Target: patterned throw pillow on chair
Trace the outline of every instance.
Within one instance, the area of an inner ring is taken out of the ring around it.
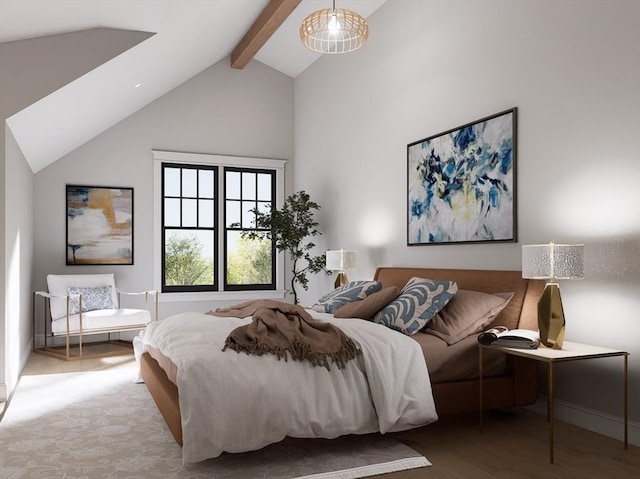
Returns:
[[[112,286],[87,287],[69,287],[67,291],[69,295],[82,295],[82,310],[83,312],[106,309],[114,309]],[[72,296],[70,299],[70,314],[74,315],[79,313],[79,296]]]
[[[368,296],[382,289],[382,283],[375,281],[353,281],[337,288],[323,296],[310,308],[315,311],[328,313],[332,313],[339,308],[349,303],[362,300]]]
[[[397,298],[376,314],[373,321],[408,335],[413,335],[425,327],[431,320],[454,296],[458,288],[456,283],[452,281],[439,281],[413,277],[406,284]]]

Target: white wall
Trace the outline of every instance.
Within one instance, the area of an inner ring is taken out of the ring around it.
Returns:
[[[295,80],[295,188],[307,190],[322,207],[320,221],[324,234],[318,248],[346,248],[359,250],[358,269],[350,274],[350,279],[370,278],[378,265],[513,269],[521,268],[521,245],[548,241],[585,243],[586,279],[561,284],[568,325],[566,339],[630,351],[629,396],[632,440],[640,444],[640,264],[640,3],[636,1],[447,1],[399,0],[387,2],[369,18],[370,38],[363,50],[342,56],[324,56]],[[406,247],[406,144],[513,107],[518,107],[518,155],[517,159],[518,243]],[[612,358],[564,365],[556,369],[557,410],[567,419],[621,438],[622,394],[622,358]],[[308,304],[330,288],[331,279],[319,278],[302,298]],[[596,416],[605,418],[607,426],[596,426]]]
[[[35,175],[35,253],[34,288],[46,288],[46,274],[113,272],[119,287],[130,292],[154,288],[153,245],[154,234],[153,215],[154,202],[152,150],[162,150],[291,160],[293,156],[293,79],[254,60],[243,70],[232,70],[228,57],[207,69]],[[65,225],[65,184],[79,184],[134,187],[134,266],[66,266]],[[206,311],[217,306],[211,303],[169,302],[165,296],[160,308],[160,317],[187,310]],[[287,184],[291,186],[293,162],[289,161],[285,175]]]
[[[4,132],[0,132],[0,294],[0,397],[0,401],[7,399],[12,388],[9,387],[7,381],[8,374],[7,347],[7,339],[6,330],[7,326],[5,305],[6,289],[6,264],[5,257],[7,256],[5,248],[6,242],[5,238],[6,224],[6,191],[5,184],[6,172],[5,137],[7,133],[3,121],[3,128]]]
[[[2,292],[0,326],[0,400],[8,398],[16,385],[20,374],[30,354],[32,333],[31,322],[31,280],[33,249],[33,175],[9,128],[4,127],[2,146],[3,173],[0,177],[11,179],[2,185],[2,223],[3,227],[2,246]]]
[[[5,264],[4,275],[5,281],[4,298],[4,328],[5,336],[4,351],[0,351],[0,357],[4,359],[5,377],[3,382],[5,386],[4,397],[8,397],[16,385],[20,374],[27,361],[32,349],[31,292],[31,281],[33,250],[33,175],[10,130],[5,128],[5,170],[6,178],[10,178],[5,187],[5,248],[4,252]]]
[[[0,400],[6,399],[12,391],[31,351],[32,329],[31,311],[33,240],[33,174],[6,121],[16,113],[117,54],[148,37],[148,33],[119,31],[99,28],[92,30],[12,42],[0,43],[0,119],[2,123],[2,132],[0,136]]]

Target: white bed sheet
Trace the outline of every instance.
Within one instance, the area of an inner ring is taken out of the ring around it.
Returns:
[[[308,310],[315,318],[334,323],[361,346],[362,355],[347,363],[346,369],[314,367],[308,362],[278,360],[274,355],[255,356],[229,350],[222,352],[226,337],[236,327],[250,322],[251,318],[234,318],[218,317],[197,313],[181,313],[149,325],[136,342],[138,358],[150,345],[157,348],[176,365],[183,434],[183,461],[188,464],[219,456],[223,452],[243,452],[258,449],[281,440],[287,436],[305,438],[334,438],[341,435],[400,431],[424,425],[437,420],[428,372],[420,346],[410,338],[380,325],[358,319],[336,319],[331,315]]]

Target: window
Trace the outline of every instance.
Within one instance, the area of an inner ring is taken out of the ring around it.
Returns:
[[[217,291],[217,236],[216,232],[217,216],[217,166],[200,166],[162,163],[162,272],[162,292],[191,291]]]
[[[255,211],[268,212],[271,204],[275,204],[275,172],[250,169],[225,168],[225,290],[268,289],[275,289],[275,271],[274,266],[275,248],[273,242],[265,237],[248,238],[242,233],[251,232],[261,232],[255,226]]]
[[[157,206],[155,214],[157,245],[155,257],[156,269],[156,286],[163,293],[171,293],[171,300],[216,299],[216,295],[255,291],[271,291],[283,293],[283,277],[282,258],[277,254],[274,244],[256,228],[254,211],[269,211],[270,205],[281,205],[284,199],[284,160],[242,158],[160,151],[153,151]]]

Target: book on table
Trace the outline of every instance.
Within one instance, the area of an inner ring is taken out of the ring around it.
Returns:
[[[536,349],[539,344],[539,332],[525,329],[514,329],[510,330],[504,326],[497,326],[479,334],[478,338],[478,342],[484,345],[492,345],[515,348],[528,349]]]

